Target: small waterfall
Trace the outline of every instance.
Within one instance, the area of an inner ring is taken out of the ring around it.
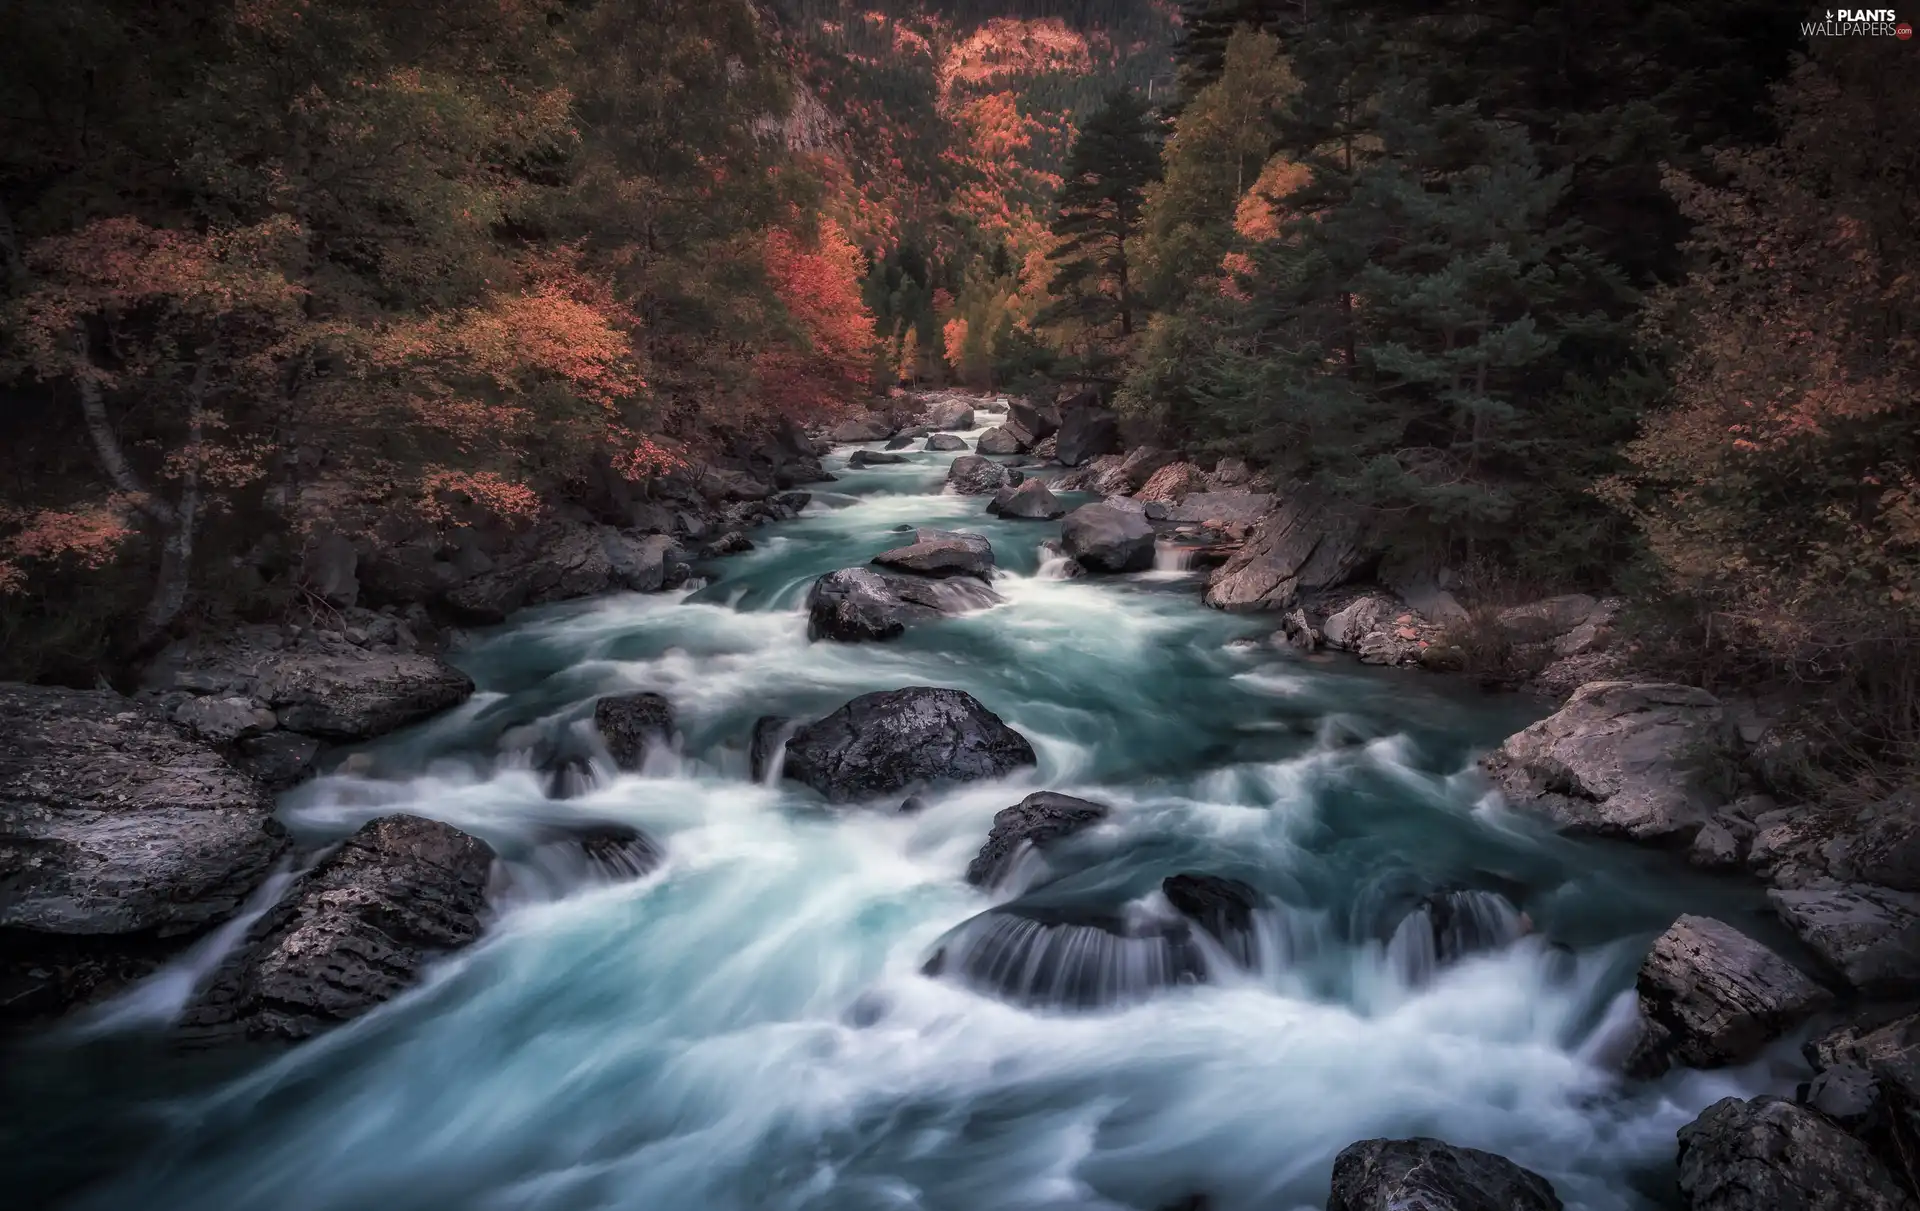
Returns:
[[[1464,890],[1429,895],[1399,923],[1386,947],[1389,966],[1409,988],[1429,984],[1440,968],[1469,955],[1500,949],[1531,931],[1529,922],[1505,897],[1490,891]]]
[[[1205,952],[1184,922],[1159,920],[1130,922],[1116,919],[1052,920],[1015,911],[995,910],[966,922],[937,949],[922,969],[927,976],[955,978],[973,989],[1024,1006],[1063,1009],[1099,1009],[1138,1001],[1159,989],[1207,982],[1211,973]]]
[[[290,861],[282,861],[245,902],[237,914],[200,939],[168,964],[112,999],[86,1012],[71,1028],[73,1038],[86,1039],[123,1031],[169,1027],[181,1014],[195,994],[245,938],[256,922],[281,899],[308,867],[294,868]]]
[[[1190,572],[1193,567],[1195,551],[1193,547],[1164,540],[1156,541],[1153,570],[1160,573],[1183,574]]]
[[[488,897],[498,906],[554,901],[578,889],[632,881],[655,871],[663,861],[663,851],[653,839],[632,826],[608,821],[555,825],[522,856],[499,863]]]
[[[1039,545],[1037,553],[1039,562],[1035,577],[1040,580],[1063,581],[1077,578],[1080,573],[1079,565],[1066,552],[1057,540],[1050,540]]]

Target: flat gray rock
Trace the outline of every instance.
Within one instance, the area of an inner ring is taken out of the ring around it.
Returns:
[[[1483,763],[1511,806],[1543,814],[1564,832],[1655,842],[1687,843],[1726,798],[1715,791],[1716,762],[1724,759],[1734,741],[1732,722],[1719,700],[1704,690],[1677,684],[1610,681],[1583,684],[1561,710],[1511,737]]]
[[[995,558],[989,539],[979,533],[921,528],[915,531],[914,543],[891,549],[874,557],[873,564],[900,571],[938,578],[963,575],[990,581],[995,568]]]
[[[1872,994],[1897,995],[1920,991],[1920,895],[1863,884],[1843,884],[1825,881],[1794,889],[1770,889],[1768,901],[1780,919],[1854,987]]]
[[[260,784],[228,763],[223,755],[120,694],[0,683],[0,894],[0,927],[79,938],[147,933],[163,937],[195,933],[232,915],[289,845],[285,833],[272,819],[273,801]]]

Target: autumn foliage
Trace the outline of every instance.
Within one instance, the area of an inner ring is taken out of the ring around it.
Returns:
[[[787,415],[817,417],[838,411],[866,390],[874,340],[874,321],[861,296],[862,258],[838,225],[826,220],[809,239],[779,227],[765,237],[764,254],[767,277],[797,329],[792,347],[762,353],[757,369],[762,392]]]

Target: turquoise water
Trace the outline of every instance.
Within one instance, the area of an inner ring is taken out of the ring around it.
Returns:
[[[40,1047],[7,1078],[14,1188],[79,1209],[178,1211],[611,1211],[1146,1211],[1201,1190],[1223,1211],[1321,1208],[1336,1151],[1370,1135],[1431,1134],[1502,1153],[1552,1179],[1569,1208],[1621,1211],[1664,1205],[1676,1129],[1718,1096],[1776,1088],[1791,1077],[1768,1066],[1628,1086],[1610,1074],[1635,968],[1649,940],[1683,909],[1747,919],[1750,893],[1690,876],[1669,859],[1557,839],[1485,799],[1471,758],[1539,712],[1440,678],[1309,659],[1258,642],[1272,625],[1203,609],[1196,579],[1177,573],[1063,581],[1043,574],[1039,546],[1058,526],[985,518],[981,499],[938,495],[949,454],[916,454],[911,464],[842,472],[798,521],[753,532],[758,549],[711,566],[709,583],[676,594],[613,597],[535,612],[476,638],[456,656],[482,689],[472,702],[286,797],[288,824],[318,838],[402,809],[446,820],[492,841],[516,876],[483,943],[440,964],[416,993],[297,1051],[163,1062],[139,1030]],[[1160,879],[1186,870],[1240,878],[1268,893],[1288,960],[1220,983],[1163,989],[1094,1012],[1013,1006],[919,970],[948,932],[1001,900],[1040,898],[1121,914],[1155,912]],[[759,715],[819,716],[860,692],[917,684],[966,688],[1033,741],[1040,767],[1004,781],[935,792],[919,814],[831,809],[801,787],[756,785],[747,775],[746,735]],[[976,528],[995,544],[1003,604],[877,645],[809,644],[799,604],[813,577],[902,542],[895,526]],[[548,800],[523,754],[530,736],[577,728],[597,695],[634,688],[665,693],[685,730],[682,750],[567,801]],[[1385,944],[1414,896],[1461,887],[1502,889],[1536,928],[1512,946],[1410,983]],[[961,880],[996,811],[1043,787],[1112,804],[1111,820],[1027,866],[1012,888],[989,894]],[[666,866],[638,884],[569,887],[523,865],[540,823],[570,816],[633,822],[665,844]]]

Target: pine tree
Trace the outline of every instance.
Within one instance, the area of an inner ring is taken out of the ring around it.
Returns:
[[[1282,27],[1290,10],[1298,6],[1285,0],[1180,0],[1181,34],[1174,48],[1178,93],[1173,109],[1182,109],[1202,90],[1220,78],[1225,69],[1228,43],[1237,31],[1270,32]]]
[[[1255,254],[1254,293],[1242,316],[1242,341],[1216,377],[1214,392],[1271,453],[1288,453],[1307,471],[1369,503],[1462,535],[1483,531],[1514,514],[1517,488],[1554,452],[1556,416],[1540,406],[1565,375],[1557,356],[1566,340],[1603,321],[1580,310],[1579,299],[1618,281],[1579,246],[1581,230],[1552,220],[1570,174],[1543,172],[1524,133],[1479,117],[1470,107],[1434,107],[1418,82],[1390,79],[1365,109],[1371,149],[1362,157],[1348,140],[1333,140],[1316,155],[1314,193],[1323,203]],[[1342,121],[1337,105],[1319,112]]]
[[[1139,301],[1127,247],[1140,225],[1145,187],[1158,176],[1160,163],[1149,112],[1137,91],[1125,89],[1113,93],[1082,129],[1072,147],[1051,230],[1059,242],[1047,258],[1058,266],[1047,290],[1058,300],[1041,319],[1049,326],[1072,325],[1092,339],[1116,336],[1124,343],[1135,331]]]

